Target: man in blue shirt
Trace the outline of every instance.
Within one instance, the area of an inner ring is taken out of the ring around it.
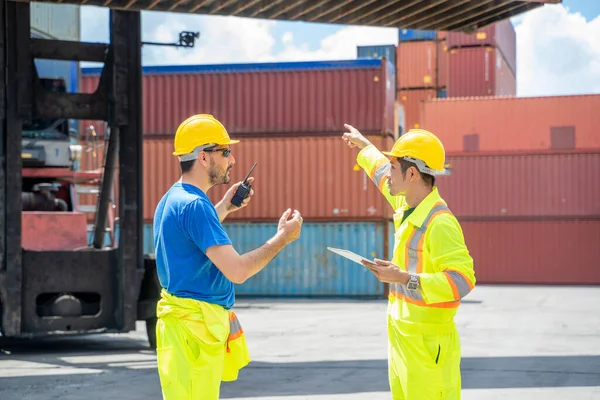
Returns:
[[[157,342],[158,367],[164,399],[218,399],[221,380],[235,379],[238,369],[248,363],[250,357],[231,356],[238,361],[236,366],[229,365],[227,355],[232,352],[231,341],[240,338],[242,331],[235,316],[230,310],[234,303],[234,283],[240,284],[263,269],[286,245],[298,239],[301,231],[302,217],[298,211],[289,209],[283,213],[274,236],[260,247],[242,255],[235,250],[221,223],[229,213],[247,206],[253,193],[238,207],[230,203],[241,181],[232,186],[219,203],[213,205],[206,193],[212,186],[230,183],[229,173],[235,162],[229,146],[240,141],[230,139],[225,127],[211,115],[199,114],[189,118],[180,125],[175,135],[173,154],[179,158],[182,174],[181,179],[172,186],[157,205],[154,220],[154,239],[158,277],[163,291],[158,305]]]

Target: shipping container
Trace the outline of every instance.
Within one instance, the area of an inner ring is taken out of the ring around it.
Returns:
[[[510,219],[533,219],[563,217],[600,217],[600,150],[596,152],[580,152],[574,153],[550,152],[542,154],[499,154],[495,155],[469,154],[452,154],[447,156],[446,161],[451,167],[451,175],[436,182],[442,196],[454,214],[460,218],[480,218],[501,220]]]
[[[600,267],[598,263],[600,256],[600,220],[558,220],[551,221],[461,222],[466,244],[474,261],[474,266],[478,284],[521,284],[600,285]]]
[[[463,47],[471,47],[475,46],[494,47],[500,50],[508,65],[513,74],[516,75],[516,33],[514,27],[509,19],[507,19],[497,23],[478,30],[474,33],[470,34],[455,32],[448,32],[446,36],[447,46],[451,49]]]
[[[144,135],[172,135],[180,123],[191,115],[199,113],[209,113],[222,121],[230,133],[244,136],[283,135],[338,135],[343,129],[344,122],[352,121],[356,127],[366,134],[394,134],[395,67],[388,60],[360,59],[361,60],[246,64],[149,67],[144,67],[143,88],[143,125]],[[100,68],[87,68],[83,70],[82,92],[91,93],[97,88]]]
[[[437,67],[437,74],[438,78],[437,83],[437,87],[441,88],[445,88],[448,84],[449,68],[449,54],[447,46],[445,40],[440,40],[437,45],[437,58],[438,62]]]
[[[41,35],[48,35],[57,40],[80,41],[81,34],[80,29],[81,24],[80,11],[80,6],[68,4],[52,4],[41,2],[30,2],[30,22],[32,32]]]
[[[305,221],[316,220],[323,221],[380,220],[391,215],[392,209],[366,174],[356,163],[357,150],[347,148],[339,133],[337,137],[267,138],[246,138],[231,147],[235,163],[230,175],[231,181],[230,185],[217,185],[207,192],[213,203],[218,203],[232,183],[244,179],[254,162],[259,162],[252,175],[255,179],[253,186],[255,193],[249,206],[228,216],[228,220],[240,221],[276,221],[288,207],[297,208],[303,215]],[[143,171],[144,199],[144,221],[152,222],[157,204],[172,184],[178,180],[181,174],[178,161],[173,155],[173,139],[144,139]],[[100,150],[94,158],[91,151],[83,154],[82,167],[93,169],[96,165],[102,165],[103,154]],[[368,137],[379,150],[391,149],[394,140],[391,136],[383,137]],[[82,195],[82,204],[93,205],[96,201],[96,195]],[[115,196],[118,205],[118,190],[115,188]]]
[[[396,66],[396,45],[371,45],[367,46],[357,46],[357,58],[373,58],[380,59],[384,57],[389,60],[392,65]]]
[[[400,103],[404,108],[406,127],[405,131],[415,128],[419,128],[421,125],[421,110],[423,102],[434,99],[438,92],[434,89],[420,89],[418,90],[400,90],[398,93],[398,99]]]
[[[436,31],[430,30],[425,30],[403,29],[399,29],[399,42],[414,41],[426,41],[435,40],[438,35]]]
[[[450,99],[428,101],[422,104],[421,120],[423,128],[430,130],[441,138],[447,151],[454,152],[468,151],[477,140],[477,151],[533,151],[555,149],[600,149],[600,120],[597,115],[600,108],[600,95],[577,95],[573,96],[528,97],[508,97],[504,98],[488,97],[464,99]]]
[[[399,43],[397,47],[397,64],[396,68],[397,74],[397,86],[399,89],[436,87],[437,83],[436,68],[437,70],[437,52],[438,42],[434,41],[411,41]]]
[[[389,240],[393,240],[393,223],[388,221],[379,222],[325,223],[305,222],[299,239],[288,246],[280,253],[260,272],[243,283],[235,285],[236,296],[343,296],[384,297],[384,284],[378,281],[367,269],[328,250],[327,246],[347,249],[369,258],[391,258],[391,248]],[[223,226],[231,240],[235,249],[241,254],[256,249],[275,234],[278,223],[261,223],[253,222],[231,223],[225,222]],[[155,254],[152,225],[148,223],[144,227],[144,254]]]
[[[477,47],[475,48],[461,48],[450,50],[449,57],[448,97],[494,96],[516,96],[516,78],[508,67],[501,53],[491,47]]]
[[[347,148],[340,135],[335,137],[313,138],[270,138],[244,139],[232,150],[236,163],[231,173],[232,182],[242,180],[254,162],[259,162],[252,175],[256,178],[252,186],[255,191],[251,205],[229,216],[228,220],[277,220],[288,207],[296,208],[302,213],[305,220],[318,220],[337,221],[363,219],[379,220],[388,216],[393,210],[370,180],[367,175],[356,163],[357,151]],[[379,149],[390,149],[393,145],[393,137],[370,137],[371,142]],[[224,196],[228,185],[219,185],[210,190],[209,197],[216,203]]]
[[[386,254],[384,248],[389,237],[387,229],[388,221],[376,223],[303,223],[301,238],[288,246],[263,270],[235,288],[237,295],[272,296],[352,296],[383,297],[384,291],[383,283],[379,282],[369,270],[328,250],[327,246],[346,249],[371,258],[383,258]],[[238,252],[242,253],[250,251],[260,246],[276,233],[277,223],[225,223],[224,227]]]

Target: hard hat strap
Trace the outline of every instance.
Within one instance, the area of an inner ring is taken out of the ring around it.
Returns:
[[[416,165],[420,172],[434,176],[436,175],[440,175],[440,173],[428,167],[427,166],[424,161],[410,157],[405,156],[403,159],[410,162],[414,163]]]
[[[178,156],[179,161],[182,162],[191,161],[195,160],[198,156],[199,152],[204,150],[208,148],[216,146],[216,143],[211,143],[209,144],[204,145],[200,146],[197,146],[191,153],[185,154]]]

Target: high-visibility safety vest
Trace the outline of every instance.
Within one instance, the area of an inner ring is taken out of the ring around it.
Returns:
[[[390,284],[388,313],[392,319],[404,321],[436,324],[453,322],[458,307],[461,301],[473,288],[476,282],[472,259],[465,244],[462,230],[457,220],[439,194],[436,186],[432,191],[403,222],[402,217],[408,206],[403,196],[390,196],[387,175],[390,169],[390,160],[372,145],[359,151],[357,161],[392,206],[394,210],[395,242],[392,262],[403,270],[418,274],[420,279],[420,289],[412,291],[399,284]]]

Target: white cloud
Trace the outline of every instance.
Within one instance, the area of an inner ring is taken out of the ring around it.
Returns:
[[[287,44],[291,43],[293,40],[293,36],[292,32],[286,32],[282,37],[282,43]]]
[[[580,13],[571,13],[562,5],[553,5],[540,8],[525,14],[516,28],[517,36],[517,96],[534,96],[600,93],[600,23],[600,16],[588,22]]]
[[[349,26],[345,27],[321,40],[319,48],[311,51],[307,43],[294,43],[292,32],[287,32],[282,36],[283,50],[274,52],[275,41],[272,30],[277,22],[253,19],[216,17],[195,17],[194,22],[201,20],[201,36],[194,49],[157,48],[148,46],[143,52],[144,63],[149,65],[174,64],[258,62],[351,59],[356,58],[356,45],[397,44],[398,29]],[[198,30],[191,27],[192,20],[186,21],[181,18],[167,15],[159,25],[152,28],[144,37],[154,41],[172,41],[181,30]]]

